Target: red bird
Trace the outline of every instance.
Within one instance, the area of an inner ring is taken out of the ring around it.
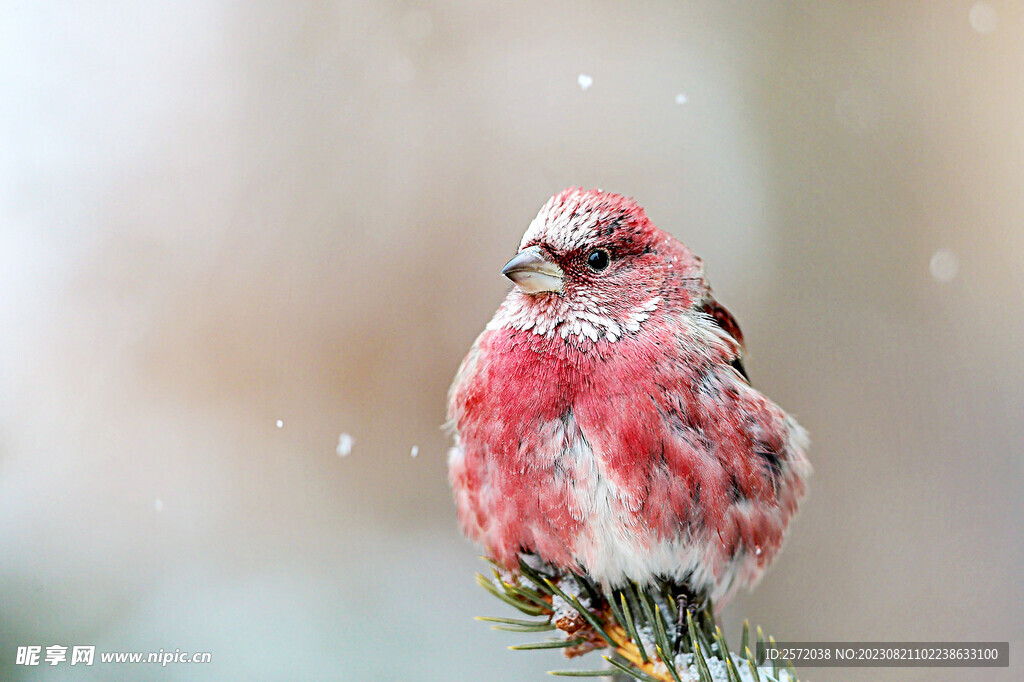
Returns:
[[[570,188],[549,199],[525,232],[518,254],[501,271],[516,284],[463,361],[449,393],[449,417],[456,439],[449,455],[450,478],[463,531],[512,571],[521,555],[534,554],[557,569],[585,574],[607,590],[635,580],[643,587],[664,579],[721,604],[738,588],[753,586],[778,552],[811,470],[805,455],[808,437],[796,421],[749,384],[742,364],[743,338],[735,319],[713,297],[700,259],[680,242],[654,226],[634,200],[616,194]]]

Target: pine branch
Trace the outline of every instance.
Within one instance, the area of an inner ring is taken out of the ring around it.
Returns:
[[[634,583],[607,594],[587,577],[572,573],[561,573],[540,562],[520,560],[518,573],[509,572],[488,559],[493,567],[493,579],[478,573],[477,582],[493,596],[533,619],[479,617],[498,630],[526,633],[558,631],[559,637],[508,647],[515,650],[561,649],[569,659],[600,649],[610,650],[603,658],[610,667],[600,670],[554,670],[551,675],[562,677],[626,677],[647,682],[796,682],[796,674],[792,667],[782,670],[776,665],[759,667],[750,648],[766,642],[759,626],[754,641],[750,642],[749,626],[745,621],[738,653],[731,653],[724,635],[716,623],[712,604],[706,603],[699,610],[692,604],[680,603],[666,586],[641,586]]]

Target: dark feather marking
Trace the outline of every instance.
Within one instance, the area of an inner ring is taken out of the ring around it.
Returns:
[[[744,340],[742,332],[736,320],[729,311],[716,301],[710,300],[700,310],[711,317],[720,328],[736,341],[742,351]],[[730,365],[749,383],[749,378],[739,354],[730,361]]]
[[[782,467],[779,453],[773,449],[759,443],[755,445],[755,454],[761,458],[770,472],[773,480],[776,481],[781,475],[781,471]]]
[[[735,474],[730,474],[730,502],[735,503],[748,499],[746,495],[741,488]]]
[[[740,358],[736,357],[729,363],[749,384],[750,381],[743,364]]]
[[[718,386],[714,385],[715,378],[711,372],[706,372],[701,376],[697,386],[698,391],[702,394],[714,400],[718,399],[720,394]]]
[[[713,318],[720,327],[735,340],[740,346],[744,346],[744,340],[742,332],[737,322],[730,312],[723,306],[713,299],[705,303],[701,311]]]

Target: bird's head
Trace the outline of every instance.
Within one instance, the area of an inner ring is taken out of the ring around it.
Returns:
[[[639,330],[640,326],[660,309],[686,310],[702,297],[705,286],[702,263],[688,248],[650,223],[643,209],[631,198],[595,190],[570,188],[554,196],[544,205],[523,236],[518,254],[501,271],[516,285],[493,324],[531,330],[540,335],[551,334],[612,341]]]

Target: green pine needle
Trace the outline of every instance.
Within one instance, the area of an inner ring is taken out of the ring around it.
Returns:
[[[508,625],[527,626],[532,626],[544,624],[550,624],[550,621],[544,621],[528,620],[499,617],[484,617],[476,616],[475,620],[492,623],[496,623]]]
[[[507,647],[511,650],[526,650],[547,649],[566,648],[583,643],[583,639],[575,639],[573,640],[551,640],[543,642],[530,643],[526,644],[514,645]]]
[[[678,674],[673,657],[659,646],[657,652],[662,661],[672,678],[674,682],[682,682]]]
[[[521,586],[515,585],[502,581],[502,586],[507,594],[524,601],[532,603],[533,605],[546,611],[550,611],[550,602],[544,600],[542,595],[535,591]]]
[[[715,625],[715,642],[718,646],[718,650],[721,658],[725,664],[726,671],[729,682],[742,682],[738,671],[736,668],[723,633],[720,627]]]
[[[673,650],[669,643],[667,635],[666,626],[659,605],[654,604],[655,626],[655,633],[659,646],[662,651],[662,659],[666,662],[666,653],[668,656],[668,660],[671,660],[671,654]]]
[[[553,676],[568,677],[613,677],[618,673],[613,670],[555,670],[553,671],[548,671],[548,674]]]
[[[621,663],[613,658],[605,656],[605,660],[620,671],[641,682],[660,682],[659,680],[629,665]]]
[[[555,630],[556,626],[550,623],[540,623],[528,626],[518,625],[492,625],[490,629],[502,631],[528,633],[535,632],[541,632]]]
[[[636,623],[634,619],[627,599],[625,593],[620,591],[620,595],[622,611],[625,618],[624,625],[631,640],[637,647],[642,660],[645,664],[649,661],[641,638],[637,630]]]
[[[537,586],[540,591],[548,595],[552,594],[545,581],[545,577],[521,560],[520,565],[521,573]]]
[[[512,606],[525,614],[537,616],[545,615],[545,611],[537,606],[532,606],[514,598],[501,591],[484,576],[478,573],[477,578],[478,584],[497,598]]]
[[[772,664],[773,674],[776,678],[779,677],[780,671],[779,661],[777,659],[773,659]],[[769,637],[769,644],[772,649],[776,649],[776,642],[774,637]]]
[[[693,651],[694,662],[698,672],[701,682],[713,682],[710,671],[706,661],[704,652],[699,641],[699,634],[691,614],[687,609],[686,614],[688,629],[690,634],[691,644]]]
[[[776,643],[773,637],[766,638],[760,626],[753,633],[748,622],[744,621],[737,658],[733,659],[726,638],[717,623],[710,602],[705,602],[696,615],[686,607],[687,601],[677,602],[670,584],[663,581],[647,586],[631,583],[607,594],[587,576],[558,572],[545,564],[535,568],[521,561],[518,577],[489,560],[495,570],[493,579],[478,573],[476,579],[479,585],[493,596],[531,618],[477,617],[496,630],[523,633],[545,632],[559,629],[554,620],[555,605],[551,600],[557,597],[590,625],[586,633],[568,633],[562,638],[510,646],[511,650],[567,649],[579,645],[583,646],[567,655],[577,655],[607,645],[612,651],[604,658],[612,668],[605,670],[553,670],[548,673],[557,677],[613,677],[621,673],[641,682],[682,682],[690,674],[676,667],[675,658],[680,652],[689,653],[700,682],[713,682],[709,659],[720,660],[729,682],[742,682],[737,665],[745,666],[754,680],[778,680],[783,668],[794,681],[796,674],[790,661],[772,661],[772,667],[759,668],[751,646]],[[640,631],[654,640],[654,651],[649,651],[651,641],[645,647]],[[683,624],[676,623],[676,613],[686,618]],[[615,632],[619,640],[613,639],[609,632]],[[589,603],[584,607],[581,596]]]
[[[754,654],[749,647],[745,647],[745,653],[748,666],[750,672],[754,680],[758,680],[759,676]]]

